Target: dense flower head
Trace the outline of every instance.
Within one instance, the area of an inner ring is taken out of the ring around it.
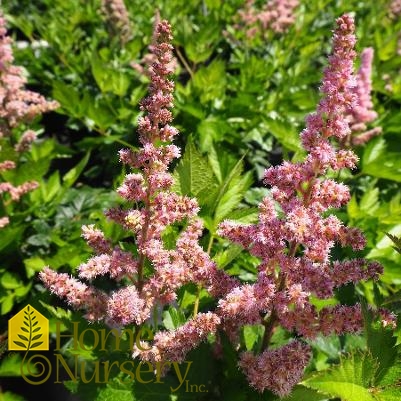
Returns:
[[[368,129],[367,124],[374,121],[377,117],[377,113],[373,109],[373,103],[371,98],[372,84],[371,77],[374,52],[373,48],[365,48],[361,54],[361,64],[356,76],[356,85],[354,90],[357,100],[357,104],[348,110],[348,119],[350,126],[351,134],[341,143],[346,146],[357,145],[361,145],[367,142],[372,138],[380,134],[382,130],[381,127],[376,127]]]
[[[247,37],[252,38],[265,32],[282,33],[286,31],[295,21],[295,16],[294,12],[299,4],[299,0],[268,0],[261,9],[257,8],[254,0],[247,0],[243,8],[238,11],[238,16],[239,22],[235,27],[242,30],[245,28]]]
[[[302,377],[304,369],[308,363],[311,356],[310,347],[298,341],[293,341],[288,344],[280,348],[273,350],[266,350],[256,356],[250,352],[242,352],[239,364],[253,387],[261,393],[267,388],[279,396],[283,397],[289,394],[293,386],[299,382]]]
[[[107,21],[110,32],[112,36],[117,36],[123,45],[129,41],[133,37],[133,33],[128,11],[123,0],[102,0],[101,5],[101,10]]]
[[[0,14],[0,109],[0,118],[2,122],[0,126],[0,137],[9,135],[11,128],[16,126],[20,123],[30,121],[37,116],[45,112],[53,110],[58,107],[58,103],[54,101],[46,101],[46,99],[37,93],[25,89],[26,80],[22,68],[13,65],[14,59],[11,46],[13,41],[7,35],[4,16]]]
[[[337,19],[337,26],[333,35],[333,49],[328,61],[320,89],[323,95],[315,112],[306,118],[306,127],[301,134],[302,143],[307,155],[303,162],[292,162],[284,161],[281,165],[267,168],[263,181],[271,188],[271,194],[263,199],[259,207],[259,223],[247,224],[226,221],[219,225],[219,234],[241,245],[260,259],[258,281],[253,284],[243,284],[235,288],[219,301],[219,312],[232,340],[238,338],[231,333],[238,332],[243,324],[262,324],[265,328],[262,354],[242,353],[240,365],[251,384],[260,391],[269,389],[280,396],[286,395],[299,380],[310,356],[307,346],[297,341],[272,351],[268,347],[275,326],[280,325],[289,331],[308,339],[314,339],[319,333],[328,334],[356,333],[363,329],[363,319],[360,305],[327,307],[319,311],[314,306],[311,296],[323,299],[332,297],[336,288],[351,282],[355,284],[362,280],[377,279],[382,270],[380,264],[360,259],[341,261],[332,260],[331,251],[335,245],[351,247],[355,250],[361,250],[365,245],[364,237],[358,228],[347,227],[335,216],[330,214],[331,210],[345,206],[351,198],[347,185],[325,178],[327,171],[356,167],[357,157],[351,150],[339,149],[342,140],[351,134],[350,124],[358,118],[367,121],[375,116],[370,101],[370,85],[368,81],[371,51],[364,52],[361,68],[358,73],[359,82],[354,75],[355,41],[353,18],[348,14]],[[261,280],[269,285],[265,287],[264,298],[260,299],[255,295],[255,289],[262,284]],[[355,117],[353,121],[349,116],[350,110]]]
[[[48,101],[39,94],[26,89],[25,85],[27,81],[23,73],[23,69],[13,64],[14,60],[12,48],[12,40],[7,34],[5,18],[0,11],[0,160],[3,158],[1,154],[1,149],[4,142],[8,142],[8,146],[12,143],[17,157],[28,150],[36,137],[36,133],[32,130],[26,130],[19,139],[11,138],[14,129],[22,124],[28,123],[36,117],[45,112],[53,110],[58,107],[58,103],[54,101]],[[0,196],[5,204],[11,201],[19,201],[22,196],[38,187],[38,183],[33,181],[30,181],[17,185],[7,182],[0,182]],[[0,172],[16,169],[17,165],[16,161],[10,160],[2,160],[0,163]],[[0,228],[5,227],[10,221],[8,217],[1,217]]]
[[[112,327],[144,324],[167,304],[176,302],[178,288],[191,282],[210,291],[211,295],[228,293],[238,282],[217,269],[214,263],[198,242],[203,230],[202,222],[197,216],[199,208],[196,200],[173,192],[170,188],[173,182],[172,175],[168,172],[169,164],[181,154],[179,148],[169,143],[179,131],[171,125],[172,119],[173,95],[174,83],[170,80],[172,53],[172,35],[168,21],[161,21],[156,25],[150,50],[153,55],[147,75],[150,79],[148,96],[142,101],[140,107],[143,113],[138,122],[139,140],[143,146],[137,151],[126,149],[119,151],[120,161],[132,170],[125,177],[117,192],[126,202],[126,207],[108,210],[106,215],[124,228],[135,240],[136,252],[127,251],[121,243],[115,245],[98,229],[91,225],[82,227],[82,235],[96,254],[78,267],[79,280],[64,274],[59,274],[47,268],[39,275],[45,286],[55,294],[65,299],[73,308],[86,310],[88,320],[100,320]],[[182,361],[188,351],[205,339],[209,333],[216,331],[220,318],[214,313],[195,313],[194,317],[175,331],[157,333],[149,351],[139,348],[134,351],[141,359],[158,361],[162,356]],[[162,234],[171,224],[180,224],[182,228],[177,235],[175,247],[166,247]],[[98,292],[95,287],[97,278],[105,276],[113,280],[112,290]],[[101,308],[94,303],[97,298],[101,304]]]
[[[135,344],[134,349],[134,357],[140,355],[143,360],[148,361],[154,364],[165,361],[178,362],[183,362],[187,353],[192,349],[198,346],[202,341],[206,339],[209,334],[215,332],[220,322],[219,316],[211,312],[197,314],[194,318],[175,330],[158,332],[155,336],[153,346],[149,346],[147,342],[142,341],[139,347]]]

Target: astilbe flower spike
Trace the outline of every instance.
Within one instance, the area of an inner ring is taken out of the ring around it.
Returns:
[[[42,113],[54,110],[59,106],[57,102],[53,101],[48,101],[41,95],[32,91],[25,89],[26,79],[23,74],[22,68],[14,65],[14,60],[12,48],[12,40],[7,34],[5,18],[0,11],[0,174],[9,170],[14,170],[17,166],[16,162],[25,151],[29,150],[31,144],[36,138],[36,133],[31,130],[24,131],[17,142],[15,139],[13,133],[22,124],[27,124]],[[0,183],[0,196],[2,197],[4,206],[6,206],[12,202],[19,201],[24,194],[37,188],[39,183],[33,181],[29,181],[16,186],[6,181]],[[13,147],[15,151],[14,160],[3,160],[1,153],[1,147],[7,144],[8,147]],[[5,216],[0,218],[0,228],[4,227],[10,223],[9,217]]]
[[[197,215],[199,209],[196,200],[171,192],[172,177],[168,170],[170,162],[181,155],[179,148],[169,143],[179,132],[171,125],[174,83],[168,78],[171,72],[172,46],[171,28],[167,21],[161,21],[155,26],[154,39],[150,49],[153,54],[152,63],[147,74],[150,78],[149,94],[141,103],[141,110],[145,113],[138,121],[139,140],[142,146],[137,153],[127,148],[120,151],[120,160],[132,169],[117,191],[130,205],[135,204],[140,206],[108,210],[106,215],[134,235],[137,248],[137,256],[111,243],[100,230],[91,225],[83,227],[83,237],[97,254],[78,267],[80,280],[47,268],[40,273],[40,277],[46,287],[55,294],[63,298],[74,308],[85,310],[87,319],[102,321],[111,326],[141,325],[151,317],[153,311],[157,311],[166,304],[175,303],[177,289],[189,282],[205,287],[215,296],[222,296],[236,286],[236,281],[218,270],[207,254],[198,243],[202,230],[202,224]],[[195,347],[211,333],[215,332],[220,320],[216,313],[199,313],[176,330],[156,333],[154,342],[150,347],[134,348],[134,355],[146,360],[157,362],[164,356],[181,361],[189,350]],[[163,243],[162,234],[166,227],[177,222],[187,223],[178,236],[175,248],[167,249]],[[96,289],[93,283],[94,278],[107,275],[115,281],[117,288],[108,293]],[[145,264],[151,263],[152,273],[145,273]]]
[[[364,144],[374,137],[380,134],[382,131],[381,127],[375,127],[368,130],[367,124],[373,121],[377,118],[377,114],[373,109],[373,103],[371,98],[372,84],[371,76],[372,72],[372,65],[374,54],[373,48],[365,48],[361,54],[361,64],[356,76],[356,85],[354,89],[357,104],[348,110],[348,120],[350,125],[351,133],[341,141],[341,146],[346,147],[355,146]]]
[[[128,11],[125,4],[123,0],[102,0],[101,5],[101,9],[102,13],[107,21],[111,36],[112,35],[118,37],[122,45],[123,45],[133,38],[133,32],[129,15]]]
[[[238,11],[239,24],[235,25],[237,29],[246,29],[246,34],[248,38],[252,38],[256,35],[271,31],[271,32],[281,34],[288,30],[289,27],[295,23],[295,16],[294,12],[299,4],[298,0],[268,0],[261,10],[256,8],[254,0],[247,0],[243,8]]]
[[[351,198],[347,186],[324,177],[329,169],[336,170],[355,167],[357,156],[350,150],[336,150],[332,142],[333,138],[340,141],[351,133],[347,112],[357,107],[356,81],[353,75],[354,48],[355,42],[353,18],[348,14],[337,19],[337,25],[333,37],[333,48],[320,90],[323,95],[316,112],[306,117],[306,127],[301,134],[302,144],[308,155],[304,161],[296,163],[284,161],[281,165],[267,169],[264,176],[264,182],[271,187],[271,196],[265,197],[259,206],[259,222],[253,226],[225,220],[219,227],[219,234],[241,245],[261,260],[257,282],[253,284],[244,284],[235,288],[219,301],[219,314],[231,340],[238,341],[239,328],[246,324],[264,324],[263,351],[258,355],[247,352],[240,355],[240,365],[252,386],[261,392],[268,389],[281,397],[287,395],[300,378],[311,354],[309,346],[302,342],[302,338],[313,339],[320,333],[327,335],[359,332],[364,327],[360,305],[324,307],[320,311],[312,304],[311,295],[323,299],[333,296],[335,289],[347,283],[378,278],[383,268],[377,263],[359,259],[340,261],[331,261],[330,252],[334,245],[349,246],[354,250],[362,250],[365,245],[365,239],[359,229],[347,227],[334,215],[326,214],[329,209],[338,208],[346,204]],[[277,349],[269,349],[272,335],[278,324],[301,338]]]

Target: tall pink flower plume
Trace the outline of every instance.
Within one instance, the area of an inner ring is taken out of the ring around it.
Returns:
[[[101,10],[107,21],[109,30],[111,35],[118,37],[122,45],[123,45],[133,38],[133,32],[129,15],[128,11],[125,4],[123,0],[101,0]]]
[[[12,39],[7,35],[6,24],[4,16],[0,13],[0,142],[9,142],[13,143],[15,138],[10,139],[13,134],[13,129],[22,124],[28,123],[36,117],[45,112],[51,111],[55,109],[59,106],[57,102],[53,101],[48,101],[39,94],[25,89],[26,79],[23,74],[23,68],[13,65],[14,60],[12,48]],[[6,208],[12,202],[19,201],[24,194],[38,188],[37,182],[29,181],[19,185],[15,185],[9,182],[0,182],[0,195]],[[26,130],[14,146],[15,153],[15,160],[3,160],[0,143],[0,173],[7,170],[11,170],[16,168],[18,159],[22,153],[28,150],[31,144],[36,138],[36,133],[31,130]],[[0,221],[0,228],[5,227],[10,221],[8,217],[3,217]]]
[[[247,0],[243,8],[238,11],[239,24],[235,27],[238,29],[246,29],[246,34],[249,39],[259,34],[263,34],[270,31],[276,33],[284,33],[295,21],[295,16],[294,11],[299,4],[299,0],[268,0],[261,10],[256,8],[254,0]]]
[[[363,91],[370,89],[367,84],[358,88],[353,72],[355,36],[353,18],[348,14],[337,19],[337,27],[333,35],[333,47],[320,89],[323,95],[316,112],[306,117],[306,127],[301,134],[302,144],[308,154],[304,161],[295,163],[286,162],[266,170],[264,180],[271,190],[271,196],[267,196],[259,205],[259,223],[251,225],[225,221],[219,226],[219,234],[241,245],[260,259],[258,281],[254,284],[244,284],[235,288],[219,301],[219,312],[223,326],[230,330],[229,337],[235,341],[242,324],[261,324],[265,327],[262,353],[256,356],[251,353],[242,354],[240,365],[252,385],[260,391],[269,389],[280,396],[287,395],[300,378],[310,356],[308,345],[298,342],[293,342],[275,350],[268,349],[274,329],[279,325],[303,337],[314,339],[319,333],[328,334],[354,333],[364,328],[360,305],[324,308],[319,311],[313,305],[311,295],[321,299],[333,297],[335,288],[350,282],[356,283],[361,280],[377,279],[383,268],[378,264],[361,260],[332,261],[330,253],[334,245],[349,246],[355,250],[363,249],[366,240],[358,229],[347,227],[335,216],[327,213],[330,209],[343,207],[350,199],[349,190],[345,185],[324,177],[329,169],[355,168],[357,156],[351,150],[336,150],[333,144],[333,138],[339,142],[350,134],[348,111],[358,107],[357,101]],[[363,112],[370,111],[366,95],[365,102],[358,105],[364,108]],[[257,296],[257,287],[263,288],[264,297]],[[361,71],[360,76],[369,72]]]
[[[106,239],[103,233],[92,225],[83,226],[83,236],[96,254],[78,267],[78,277],[89,284],[45,268],[39,275],[46,287],[69,303],[73,308],[85,310],[90,320],[102,320],[112,326],[141,325],[167,304],[175,302],[176,292],[182,285],[191,282],[208,289],[212,295],[224,295],[232,289],[236,281],[217,269],[214,263],[198,243],[204,227],[197,215],[199,208],[196,200],[171,192],[172,176],[167,170],[171,161],[180,156],[179,148],[169,143],[179,132],[171,125],[172,119],[173,95],[174,83],[168,78],[172,71],[172,42],[171,28],[167,21],[160,21],[155,28],[153,43],[150,48],[153,61],[147,74],[150,78],[149,93],[140,106],[143,114],[138,123],[139,138],[142,148],[135,152],[129,149],[119,151],[120,161],[132,169],[116,192],[126,200],[127,208],[110,209],[106,215],[132,234],[135,240],[137,256]],[[190,349],[206,338],[208,334],[215,331],[220,320],[215,313],[197,314],[183,326],[174,331],[158,333],[152,346],[152,356],[139,348],[134,353],[145,360],[156,359],[156,355],[167,355],[181,360]],[[167,226],[178,222],[184,223],[184,227],[178,235],[174,249],[165,247],[162,235]],[[93,283],[95,279],[102,276],[107,276],[114,281],[117,288],[106,293],[97,291]],[[94,294],[100,294],[102,309],[97,308],[92,299]],[[83,298],[83,289],[87,290],[88,298]]]
[[[374,121],[377,117],[377,113],[373,109],[373,103],[371,98],[372,84],[371,76],[372,72],[372,65],[374,54],[373,48],[365,48],[361,54],[361,65],[356,75],[356,84],[354,91],[356,98],[356,104],[348,110],[348,119],[350,126],[351,132],[345,139],[341,141],[341,145],[348,147],[354,145],[361,145],[367,142],[372,138],[380,134],[382,130],[381,127],[376,127],[368,129],[367,124]]]

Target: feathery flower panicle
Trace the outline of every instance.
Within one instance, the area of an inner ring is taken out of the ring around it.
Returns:
[[[350,125],[351,133],[340,144],[346,147],[360,145],[364,144],[374,137],[380,134],[382,130],[381,127],[375,127],[369,130],[366,124],[372,122],[377,118],[377,114],[373,109],[373,103],[371,98],[372,84],[371,77],[374,52],[373,48],[365,48],[361,54],[361,65],[356,76],[356,84],[354,91],[357,100],[357,104],[348,110],[348,120]]]
[[[122,45],[126,44],[127,42],[131,40],[133,36],[133,32],[129,15],[128,11],[123,0],[102,0],[101,5],[101,10],[107,21],[111,36],[112,35],[118,37]]]
[[[329,169],[337,170],[356,167],[357,157],[351,150],[336,149],[332,140],[340,142],[350,134],[348,112],[355,109],[361,119],[371,112],[366,91],[370,90],[367,81],[358,88],[353,72],[355,36],[353,18],[348,14],[337,19],[337,26],[333,35],[333,47],[320,89],[323,95],[316,112],[306,117],[306,127],[301,134],[302,144],[308,154],[304,161],[295,163],[284,161],[281,165],[267,169],[264,176],[264,182],[271,187],[271,196],[264,198],[259,207],[259,222],[253,225],[224,221],[219,228],[219,234],[241,245],[260,259],[258,281],[254,284],[244,284],[235,288],[219,301],[219,312],[223,326],[230,330],[229,337],[235,340],[234,332],[238,332],[243,324],[264,324],[263,352],[256,356],[251,353],[242,353],[240,365],[252,385],[259,391],[269,389],[281,397],[287,395],[299,380],[311,354],[308,345],[295,341],[273,351],[268,348],[275,327],[279,325],[308,339],[314,339],[319,333],[328,334],[356,333],[364,328],[360,305],[327,307],[319,311],[312,305],[311,295],[323,299],[332,297],[336,288],[350,282],[356,283],[362,280],[377,279],[382,270],[381,265],[360,259],[332,262],[330,252],[334,245],[349,246],[355,250],[362,250],[366,242],[359,229],[347,227],[335,216],[327,213],[330,209],[343,207],[350,200],[350,193],[345,185],[324,177]],[[366,64],[361,67],[359,77],[367,77],[368,61],[364,58]],[[256,296],[256,287],[264,287],[264,297]],[[363,100],[358,109],[358,97]],[[277,212],[277,203],[281,212]]]
[[[285,396],[289,394],[293,386],[301,380],[304,369],[308,363],[311,356],[311,352],[308,346],[298,341],[293,341],[278,349],[272,350],[264,350],[261,354],[256,356],[250,352],[245,352],[241,354],[239,364],[242,370],[244,371],[251,386],[261,392],[268,389],[277,395],[281,397]]]
[[[219,316],[211,312],[197,314],[194,318],[175,330],[158,332],[155,336],[153,346],[150,346],[146,341],[142,341],[139,348],[136,344],[134,347],[134,356],[139,355],[142,360],[152,362],[155,366],[156,362],[171,361],[183,362],[187,353],[196,347],[211,333],[215,332],[220,322]]]
[[[6,142],[14,147],[16,159],[24,152],[29,150],[31,144],[36,138],[36,133],[31,130],[25,131],[17,142],[13,136],[13,130],[23,123],[28,123],[41,114],[45,112],[52,111],[58,107],[58,103],[54,101],[48,101],[43,97],[37,93],[25,89],[26,79],[23,74],[23,68],[13,65],[14,59],[12,49],[12,40],[7,34],[5,18],[0,11],[0,159],[2,159],[1,150],[2,144]],[[38,184],[32,180],[16,186],[8,182],[0,182],[0,194],[6,206],[13,201],[19,201],[24,194],[37,188]],[[9,170],[17,168],[16,160],[3,160],[0,163],[0,173]],[[2,217],[0,224],[0,229],[9,224],[9,217]]]
[[[255,7],[255,0],[247,0],[245,3],[244,8],[239,10],[237,14],[240,22],[236,25],[236,29],[246,29],[246,36],[251,39],[257,35],[264,35],[264,33],[269,31],[280,34],[284,33],[295,21],[295,16],[294,12],[299,4],[299,0],[271,0],[267,1],[263,8],[259,10]]]
[[[153,43],[150,48],[154,57],[148,73],[150,79],[149,92],[140,105],[143,115],[138,122],[139,140],[143,147],[135,152],[126,148],[119,152],[121,162],[132,169],[116,192],[127,201],[127,208],[109,210],[106,215],[134,235],[138,255],[134,255],[109,241],[102,232],[91,225],[83,227],[83,236],[96,255],[78,267],[78,276],[88,284],[63,274],[59,274],[47,268],[39,274],[46,287],[69,303],[73,308],[85,310],[89,320],[101,320],[113,327],[142,324],[163,306],[175,302],[177,289],[189,282],[208,288],[211,294],[224,294],[232,289],[236,282],[217,269],[214,263],[198,243],[204,227],[197,215],[199,208],[196,200],[171,192],[172,176],[167,170],[171,161],[180,156],[179,148],[169,143],[179,132],[170,124],[172,120],[173,95],[174,83],[168,78],[172,71],[172,39],[171,28],[167,21],[161,21],[155,27]],[[215,331],[220,320],[215,313],[210,312],[206,314],[198,314],[175,331],[157,333],[150,352],[135,348],[134,355],[146,360],[157,361],[159,357],[167,356],[172,360],[182,360],[187,352],[206,338],[208,334]],[[184,227],[178,235],[174,249],[166,248],[161,235],[168,226],[178,222],[184,223]],[[107,294],[96,289],[92,280],[106,275],[116,282],[118,287]],[[152,273],[145,272],[145,263],[152,265]],[[101,310],[92,298],[97,296],[103,308]]]

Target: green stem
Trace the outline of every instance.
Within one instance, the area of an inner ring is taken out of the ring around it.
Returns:
[[[194,76],[194,72],[193,71],[189,65],[180,51],[178,47],[175,48],[178,57],[191,77],[192,80]]]

